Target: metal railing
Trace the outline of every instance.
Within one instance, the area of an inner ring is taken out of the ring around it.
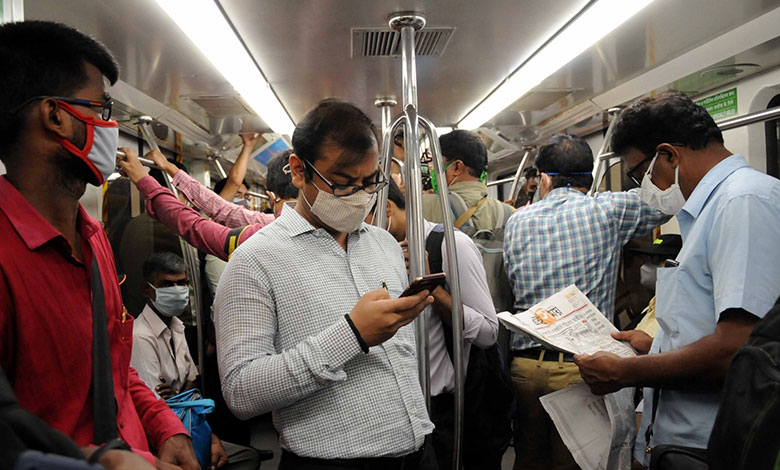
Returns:
[[[424,223],[422,207],[422,178],[419,143],[419,129],[427,132],[430,137],[432,159],[435,171],[444,175],[444,164],[434,124],[418,114],[414,33],[425,26],[425,18],[417,13],[401,13],[392,15],[389,21],[390,26],[401,34],[403,97],[403,114],[385,127],[381,162],[389,178],[393,151],[393,137],[399,126],[404,125],[404,147],[406,157],[402,169],[405,177],[406,193],[406,212],[410,278],[414,279],[425,275],[425,252]],[[457,257],[454,240],[454,227],[450,209],[447,182],[443,179],[439,184],[439,199],[442,210],[445,243],[449,260],[450,275],[448,280],[452,302],[453,359],[455,372],[455,388],[453,469],[460,469],[463,430],[464,396],[463,320]],[[430,368],[428,338],[428,308],[415,319],[419,378],[428,408],[430,410]],[[384,229],[386,224],[387,188],[380,191],[375,214],[375,224]]]

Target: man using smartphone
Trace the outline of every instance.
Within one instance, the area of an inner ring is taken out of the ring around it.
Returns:
[[[336,100],[324,100],[304,116],[293,133],[293,152],[289,160],[293,184],[300,190],[295,210],[283,211],[280,218],[261,230],[236,250],[222,277],[215,300],[218,359],[224,397],[236,416],[246,419],[272,410],[283,451],[280,469],[332,469],[374,466],[418,469],[425,437],[432,432],[418,378],[413,327],[408,326],[422,309],[434,301],[427,290],[408,297],[398,298],[408,283],[402,252],[390,233],[363,223],[379,191],[387,182],[378,165],[378,132],[369,118],[355,106]]]

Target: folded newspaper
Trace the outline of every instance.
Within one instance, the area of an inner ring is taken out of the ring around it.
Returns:
[[[515,314],[508,312],[499,312],[498,319],[510,330],[527,336],[548,348],[574,354],[590,354],[600,351],[606,351],[625,357],[635,356],[635,351],[629,345],[614,339],[610,334],[618,331],[615,327],[575,285],[570,286],[537,304],[526,311]]]
[[[623,470],[631,468],[632,453],[636,431],[634,413],[634,388],[626,388],[604,396],[593,395],[586,384],[580,383],[557,391],[540,398],[541,403],[551,418],[562,439],[580,468],[584,470]]]

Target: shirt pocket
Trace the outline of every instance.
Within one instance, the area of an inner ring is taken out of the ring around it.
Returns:
[[[656,297],[656,317],[662,329],[671,336],[677,336],[679,333],[679,327],[677,315],[679,309],[687,303],[680,297],[685,295],[680,282],[680,266],[673,267],[657,267]]]

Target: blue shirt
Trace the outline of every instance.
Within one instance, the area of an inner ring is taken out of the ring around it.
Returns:
[[[669,218],[645,205],[634,190],[627,192],[604,192],[591,197],[571,188],[557,188],[549,193],[543,200],[517,211],[508,221],[504,239],[504,262],[515,299],[515,312],[521,312],[572,284],[576,284],[611,322],[613,318],[617,275],[623,245],[631,239],[648,233]],[[512,350],[518,350],[538,346],[534,341],[513,333]]]
[[[654,340],[650,355],[679,349],[715,332],[720,315],[728,309],[743,309],[759,318],[763,317],[774,304],[780,293],[780,181],[750,168],[741,155],[732,155],[719,163],[706,174],[696,187],[677,216],[683,239],[683,247],[677,258],[680,266],[658,269],[656,315],[661,329]],[[652,445],[669,444],[706,448],[718,408],[720,392],[688,392],[664,389],[659,400]],[[650,423],[652,404],[652,389],[646,388],[644,412],[634,454],[641,462],[645,457],[644,433]]]

